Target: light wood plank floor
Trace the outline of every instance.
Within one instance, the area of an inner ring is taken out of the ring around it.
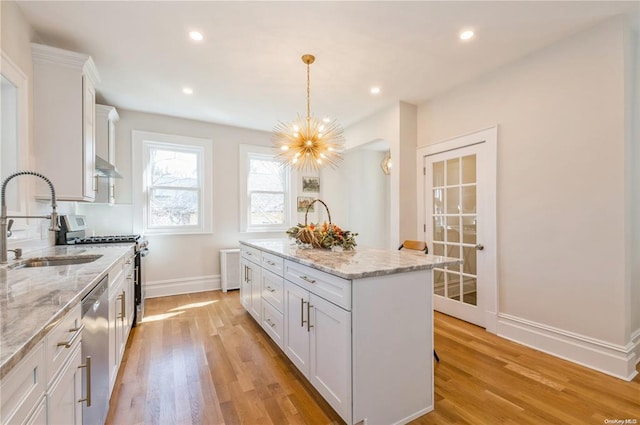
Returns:
[[[226,294],[217,291],[146,300],[146,322],[133,329],[111,401],[107,424],[127,425],[138,424],[334,424],[343,422],[301,376],[286,357],[241,307],[237,290]],[[488,334],[482,329],[436,312],[435,319],[435,343],[441,362],[435,366],[435,410],[412,423],[417,425],[454,424],[480,425],[485,424],[606,424],[608,420],[632,420],[626,424],[640,423],[640,376],[628,383]]]

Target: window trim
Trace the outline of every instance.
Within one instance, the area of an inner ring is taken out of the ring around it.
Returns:
[[[248,188],[248,168],[249,160],[253,157],[263,157],[266,159],[275,159],[276,155],[276,151],[270,147],[241,144],[239,146],[239,180],[240,220],[240,232],[275,232],[284,231],[291,227],[291,203],[294,198],[292,191],[292,186],[291,182],[294,177],[295,172],[287,168],[285,170],[285,180],[284,220],[284,224],[253,226],[249,224],[250,202]]]
[[[157,133],[132,130],[132,154],[133,188],[132,192],[134,209],[134,228],[148,234],[203,234],[212,233],[213,190],[213,169],[212,140],[178,135]],[[171,226],[149,226],[149,207],[151,186],[149,184],[149,152],[152,147],[163,149],[197,153],[198,157],[199,177],[200,186],[196,189],[200,193],[198,217],[199,215],[199,225]]]

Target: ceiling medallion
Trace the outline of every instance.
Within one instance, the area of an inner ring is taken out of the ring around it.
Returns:
[[[278,157],[283,164],[301,170],[317,170],[326,165],[335,168],[342,159],[341,153],[344,143],[343,130],[335,120],[324,122],[311,116],[310,109],[310,66],[315,60],[314,55],[306,54],[302,56],[303,63],[307,64],[307,102],[306,119],[298,115],[297,119],[289,123],[278,122],[274,129],[272,139],[274,146],[279,149]]]

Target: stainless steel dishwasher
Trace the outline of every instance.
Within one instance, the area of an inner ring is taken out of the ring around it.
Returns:
[[[84,325],[82,336],[81,351],[84,358],[90,357],[88,368],[83,369],[83,394],[86,394],[87,401],[83,406],[83,425],[104,425],[109,405],[109,386],[108,355],[109,351],[108,294],[108,276],[105,276],[81,302],[82,316],[82,321]]]

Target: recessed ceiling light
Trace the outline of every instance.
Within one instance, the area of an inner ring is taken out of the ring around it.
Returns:
[[[470,30],[466,30],[466,31],[461,32],[459,37],[460,37],[461,40],[468,40],[474,37],[474,32]]]
[[[203,34],[197,31],[191,31],[190,33],[189,31],[189,36],[192,40],[197,41],[202,41],[203,39]]]
[[[380,87],[373,87],[370,89],[370,93],[373,94],[379,94],[381,91]]]
[[[183,89],[183,93],[186,94],[190,95],[194,93],[193,92],[192,88],[188,87],[184,87]]]

